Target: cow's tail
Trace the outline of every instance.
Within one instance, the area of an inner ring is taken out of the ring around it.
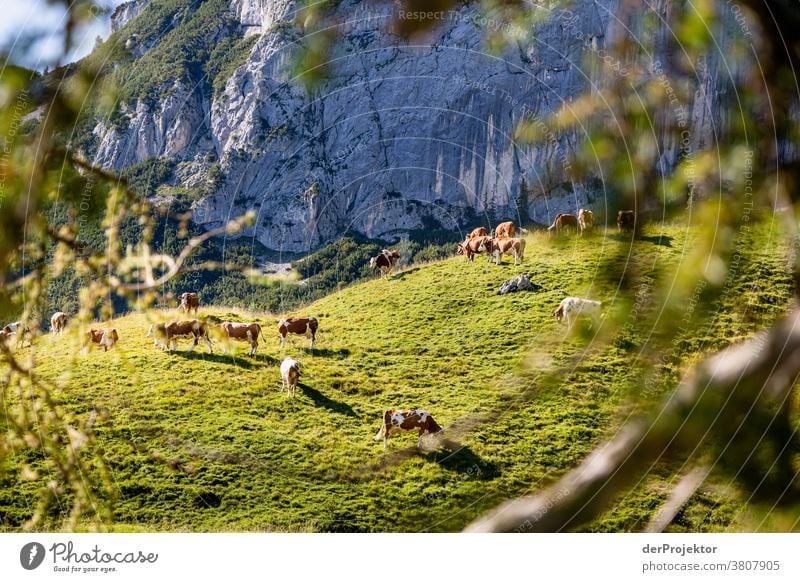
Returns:
[[[255,323],[256,327],[258,334],[258,335],[256,339],[256,343],[258,343],[260,338],[262,343],[265,343],[262,330],[260,324]]]

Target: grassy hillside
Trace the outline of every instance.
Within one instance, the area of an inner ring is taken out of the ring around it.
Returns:
[[[407,270],[388,280],[372,280],[329,295],[297,313],[317,316],[321,323],[317,349],[309,352],[305,338],[297,338],[279,352],[275,316],[207,307],[202,314],[263,323],[267,341],[251,359],[242,344],[234,357],[198,347],[195,354],[158,352],[145,337],[149,314],[131,314],[113,322],[121,338],[118,349],[82,357],[65,348],[70,340],[46,337],[35,345],[39,373],[56,381],[72,368],[72,381],[56,397],[76,417],[97,408],[109,413],[97,430],[119,494],[114,513],[120,530],[262,531],[455,531],[500,501],[535,489],[573,466],[601,439],[609,436],[635,407],[628,404],[638,348],[651,329],[628,325],[617,341],[595,347],[589,327],[570,337],[552,320],[552,311],[564,295],[578,295],[607,300],[612,310],[630,309],[617,300],[618,280],[609,275],[637,270],[671,280],[697,244],[690,228],[677,226],[651,230],[631,248],[628,238],[599,234],[585,241],[570,237],[553,243],[540,234],[529,237],[526,261],[521,267],[488,265],[484,258],[467,265],[458,257]],[[646,396],[655,400],[675,382],[683,362],[740,338],[771,321],[786,308],[790,290],[783,251],[775,241],[775,233],[765,227],[747,250],[761,258],[756,267],[742,268],[704,334],[673,340],[675,357]],[[754,528],[751,513],[733,484],[714,476],[680,515],[674,530],[710,531]],[[639,530],[666,497],[680,464],[666,460],[589,530]],[[383,408],[416,407],[428,409],[447,430],[448,446],[436,452],[418,452],[413,434],[391,439],[388,453],[373,440]],[[3,529],[16,529],[30,515],[40,481],[20,481],[8,473],[0,476],[0,515]],[[295,400],[280,393],[278,363],[287,354],[301,360],[304,374]],[[527,273],[539,287],[535,292],[496,295],[499,284],[517,273]],[[569,370],[554,382],[541,380],[540,370],[564,365]],[[63,518],[56,504],[47,527],[58,528]],[[17,458],[36,467],[36,459]]]

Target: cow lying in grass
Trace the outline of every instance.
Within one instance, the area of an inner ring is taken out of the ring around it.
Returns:
[[[192,352],[197,345],[200,339],[204,339],[209,347],[209,352],[213,353],[212,345],[208,334],[208,328],[205,322],[195,319],[190,320],[173,320],[163,324],[152,324],[148,330],[147,337],[152,337],[154,340],[154,345],[164,350],[171,346],[171,351],[177,351],[177,337],[192,337],[194,342],[188,351]]]
[[[90,329],[86,335],[82,353],[86,354],[93,345],[102,346],[104,351],[104,352],[115,346],[119,339],[116,329]]]
[[[444,431],[427,411],[421,410],[405,410],[389,409],[384,412],[381,427],[373,439],[377,441],[383,438],[385,450],[388,446],[388,440],[389,436],[405,431],[414,430],[418,430],[418,437],[417,446],[420,447],[424,436],[443,437]]]
[[[297,385],[299,381],[300,373],[300,363],[289,356],[282,361],[280,369],[282,384],[281,393],[285,389],[287,393],[294,397],[296,392]]]
[[[601,302],[587,299],[572,297],[568,297],[563,299],[553,314],[558,323],[565,319],[568,327],[570,330],[576,319],[582,316],[587,316],[591,318],[596,325],[601,315]]]
[[[230,340],[234,340],[247,342],[250,346],[249,356],[254,356],[258,345],[258,341],[262,336],[261,326],[257,323],[248,323],[232,322],[226,321],[219,325],[222,335],[224,350],[229,351]]]

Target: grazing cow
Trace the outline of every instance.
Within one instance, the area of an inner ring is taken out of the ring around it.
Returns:
[[[194,310],[196,316],[199,308],[199,297],[197,293],[183,292],[179,297],[180,303],[179,308],[187,314]]]
[[[249,342],[250,347],[249,356],[254,356],[258,345],[258,340],[262,335],[261,326],[257,323],[243,323],[226,321],[220,324],[219,326],[226,341],[223,345],[225,350],[228,351],[230,339]]]
[[[562,213],[557,215],[552,225],[548,229],[549,232],[555,231],[558,236],[561,232],[561,231],[567,228],[573,228],[578,229],[578,218],[573,214],[568,214]]]
[[[315,335],[318,328],[318,322],[315,318],[311,317],[306,318],[302,317],[290,317],[279,320],[278,329],[281,340],[280,348],[284,348],[286,336],[290,333],[300,335],[304,335],[310,339],[310,348],[314,348]]]
[[[481,236],[473,238],[466,238],[463,242],[458,244],[457,249],[457,254],[465,254],[465,261],[474,261],[474,254],[485,252],[489,254],[489,259],[491,259],[491,251],[492,237],[486,236]]]
[[[58,311],[53,314],[50,321],[51,325],[51,333],[54,334],[61,335],[65,328],[67,321],[67,317],[66,313]]]
[[[282,361],[280,369],[282,384],[281,393],[286,389],[287,395],[290,394],[294,397],[296,392],[296,389],[300,375],[300,363],[289,356]]]
[[[388,446],[388,437],[402,431],[406,431],[418,429],[418,436],[417,447],[421,446],[423,436],[427,435],[436,436],[443,436],[444,431],[427,411],[421,410],[403,410],[389,409],[384,412],[381,427],[373,439],[375,441],[380,440],[383,436],[384,446],[385,450]]]
[[[516,233],[516,227],[512,221],[509,221],[498,224],[495,230],[495,238],[505,237],[509,238],[513,238]]]
[[[31,331],[29,327],[18,321],[7,324],[2,329],[7,338],[14,334],[16,341],[16,346],[19,347],[24,343],[26,336],[31,342]]]
[[[86,334],[86,340],[82,351],[85,355],[89,348],[96,344],[103,347],[104,352],[111,348],[113,348],[119,339],[116,329],[90,329]]]
[[[619,210],[617,217],[617,221],[618,231],[620,234],[623,230],[630,231],[635,228],[636,219],[636,215],[634,211],[630,210]]]
[[[379,255],[370,259],[370,269],[380,269],[382,276],[390,276],[393,269],[399,260],[400,258],[400,254],[397,250],[390,251],[383,249]]]
[[[212,345],[208,333],[208,328],[205,322],[195,319],[190,320],[172,320],[164,324],[152,324],[148,330],[147,337],[154,337],[154,345],[164,350],[171,346],[171,351],[177,351],[177,337],[190,336],[194,339],[191,348],[187,351],[192,352],[201,338],[205,340],[209,348],[209,352],[213,353]]]
[[[496,265],[501,265],[502,254],[511,254],[514,258],[514,265],[516,266],[524,260],[525,240],[517,238],[503,238],[505,239],[494,238],[491,245],[492,252],[494,252],[496,260]]]
[[[478,227],[471,231],[470,233],[467,238],[467,239],[471,239],[484,236],[488,236],[488,232],[486,228],[484,227]]]
[[[593,228],[594,224],[594,216],[592,210],[580,209],[577,216],[578,220],[578,224],[581,237],[584,232]]]
[[[601,302],[587,299],[572,297],[568,297],[563,299],[553,314],[555,318],[559,323],[565,319],[570,330],[574,322],[579,316],[590,316],[596,324],[600,316]]]

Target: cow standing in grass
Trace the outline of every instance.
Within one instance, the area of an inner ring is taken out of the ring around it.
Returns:
[[[262,335],[261,326],[257,323],[243,323],[226,321],[219,325],[221,331],[224,339],[223,347],[226,353],[229,349],[230,340],[246,341],[250,346],[249,356],[254,356],[257,348],[259,339]]]
[[[192,337],[193,343],[191,347],[188,351],[192,352],[197,345],[200,339],[204,339],[209,348],[209,352],[213,354],[213,348],[208,333],[208,328],[205,322],[195,319],[190,320],[174,320],[170,321],[165,324],[152,324],[148,330],[147,337],[152,337],[154,340],[154,345],[165,351],[169,346],[172,352],[177,350],[177,337]]]
[[[294,397],[296,392],[297,385],[299,381],[300,373],[300,363],[289,356],[282,361],[280,369],[282,384],[281,393],[285,389],[287,393]]]
[[[552,233],[554,230],[556,235],[560,235],[561,232],[569,228],[574,228],[577,232],[578,228],[578,218],[573,214],[569,214],[561,213],[556,216],[552,225],[548,228],[548,232]]]
[[[400,253],[396,250],[388,251],[390,250],[383,249],[380,254],[370,259],[369,265],[372,270],[379,269],[382,277],[390,277],[392,271],[397,264],[400,258]]]
[[[465,261],[473,261],[475,254],[486,252],[489,256],[489,260],[491,260],[491,249],[492,237],[486,236],[476,236],[478,237],[467,238],[457,246],[457,254],[463,254],[465,257]]]
[[[525,240],[518,238],[494,238],[491,244],[491,250],[495,253],[496,265],[500,266],[503,254],[508,254],[514,256],[514,265],[516,266],[524,260]]]
[[[375,441],[379,441],[382,436],[384,443],[384,449],[388,448],[388,437],[404,431],[414,430],[418,430],[418,436],[417,447],[421,446],[423,437],[428,435],[433,436],[440,437],[444,435],[444,431],[442,427],[438,425],[431,415],[426,410],[405,410],[389,409],[384,412],[381,427],[373,439]]]
[[[553,314],[558,323],[565,319],[569,330],[571,329],[576,319],[582,316],[587,316],[591,318],[596,325],[601,315],[602,302],[574,297],[568,297],[563,299]]]
[[[23,346],[26,336],[31,344],[32,342],[32,336],[30,328],[18,321],[5,325],[2,330],[7,337],[14,335],[16,339],[16,348]]]
[[[197,314],[199,307],[199,297],[197,293],[185,292],[179,296],[180,303],[179,308],[180,310],[188,314],[194,311],[195,315]]]
[[[624,231],[630,231],[634,230],[636,222],[636,215],[634,211],[630,210],[621,210],[618,212],[617,219],[618,233],[622,233]]]
[[[119,336],[116,329],[91,329],[86,333],[84,345],[82,351],[85,355],[93,345],[101,346],[105,352],[114,347],[119,340]]]
[[[516,233],[516,227],[512,221],[509,221],[498,224],[495,230],[495,238],[513,238]]]
[[[484,227],[477,227],[471,231],[466,240],[477,238],[477,237],[488,236],[488,230]]]
[[[580,209],[577,216],[578,224],[581,236],[588,230],[593,229],[594,225],[594,216],[592,210]]]
[[[65,329],[67,321],[67,317],[66,313],[58,311],[53,314],[50,321],[51,325],[51,333],[55,335],[61,335]]]
[[[310,339],[310,348],[314,349],[315,335],[318,328],[318,321],[312,317],[290,317],[279,320],[278,328],[280,339],[280,348],[284,348],[286,338],[289,333],[299,335],[304,335]]]

